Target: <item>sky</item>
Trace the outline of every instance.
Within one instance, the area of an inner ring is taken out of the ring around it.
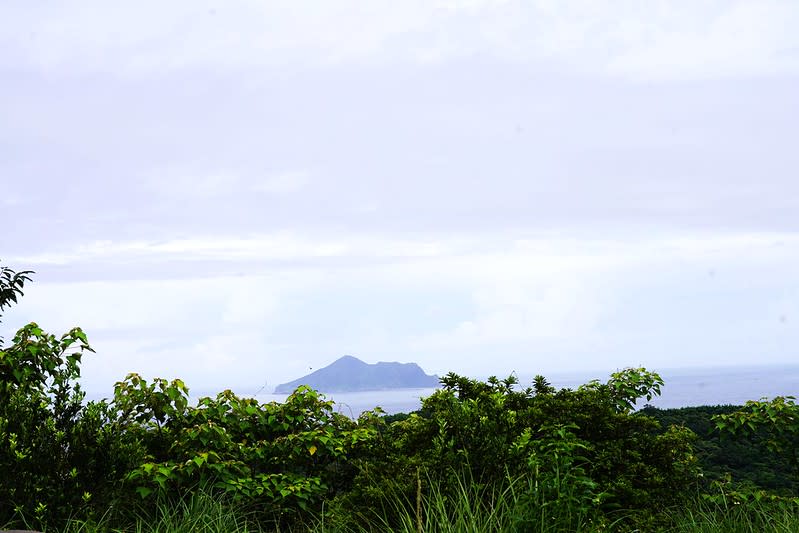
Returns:
[[[605,372],[629,366],[662,368],[791,363],[799,361],[799,31],[799,4],[793,0],[712,1],[308,1],[34,2],[7,0],[0,7],[0,261],[8,267],[37,271],[21,302],[4,314],[0,330],[7,340],[30,320],[56,335],[81,325],[97,353],[84,358],[82,383],[87,391],[106,392],[129,372],[185,380],[192,390],[267,389],[350,354],[367,361],[417,362],[429,373],[455,372],[475,376],[569,372]]]

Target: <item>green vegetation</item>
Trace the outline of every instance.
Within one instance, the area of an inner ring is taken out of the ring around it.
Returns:
[[[651,417],[660,422],[664,428],[673,425],[686,427],[695,433],[694,450],[702,468],[704,487],[709,490],[715,484],[723,483],[728,489],[738,487],[744,490],[764,490],[787,496],[799,493],[799,478],[790,462],[783,455],[772,452],[768,446],[768,432],[762,427],[750,435],[735,435],[717,430],[717,421],[742,411],[741,406],[724,405],[717,406],[690,407],[675,409],[659,409],[649,406],[642,409],[641,413]]]
[[[352,420],[334,411],[332,403],[310,388],[298,387],[284,403],[262,403],[224,391],[190,406],[187,387],[181,380],[147,379],[132,373],[116,384],[111,401],[87,402],[79,383],[82,356],[92,351],[86,335],[78,328],[56,337],[34,323],[21,328],[8,345],[0,344],[0,527],[21,527],[52,531],[331,531],[442,531],[799,531],[796,458],[799,410],[791,398],[752,402],[740,408],[704,408],[693,410],[634,409],[637,403],[658,394],[663,383],[659,375],[641,368],[614,372],[606,382],[593,381],[575,389],[555,389],[540,375],[525,389],[512,377],[479,381],[450,373],[441,379],[442,388],[424,400],[419,412],[387,418],[377,409]],[[28,277],[4,268],[0,277],[0,311],[20,296]],[[741,467],[759,456],[758,469]]]

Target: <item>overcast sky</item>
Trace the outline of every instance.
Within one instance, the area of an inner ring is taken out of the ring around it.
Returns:
[[[685,366],[796,362],[799,352],[799,3],[794,0],[712,1],[306,1],[34,2],[6,0],[0,4],[0,256],[6,266],[37,271],[20,304],[7,312],[0,330],[9,341],[13,330],[32,320],[55,334],[80,324],[98,353],[84,360],[84,385],[104,393],[128,372],[184,379],[193,390],[254,389],[291,380],[346,353],[375,361],[415,361],[429,372],[473,375],[608,370],[639,364],[655,370]]]

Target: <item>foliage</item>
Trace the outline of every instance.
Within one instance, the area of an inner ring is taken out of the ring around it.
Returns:
[[[345,488],[352,475],[345,460],[347,455],[372,436],[373,430],[332,411],[333,404],[308,387],[300,387],[283,403],[259,403],[256,399],[240,398],[227,389],[214,398],[201,398],[196,406],[187,406],[188,391],[179,379],[169,383],[161,379],[149,384],[138,375],[133,374],[116,386],[114,404],[121,413],[117,423],[140,435],[147,451],[147,458],[127,475],[126,480],[142,498],[171,496],[179,497],[199,484],[224,492],[235,501],[248,503],[281,521],[297,517],[297,513],[318,509],[324,499]]]
[[[770,451],[766,444],[769,437],[764,428],[759,428],[751,435],[738,438],[726,432],[720,433],[713,418],[718,415],[728,415],[740,410],[742,406],[724,405],[662,409],[650,406],[643,408],[640,412],[657,420],[665,427],[672,425],[686,427],[694,432],[697,437],[694,443],[695,453],[703,471],[704,489],[709,491],[713,482],[723,482],[741,489],[766,490],[785,495],[799,493],[799,481],[794,474],[791,464],[783,457]]]
[[[76,380],[80,377],[79,365],[83,354],[92,351],[83,332],[76,328],[58,338],[45,332],[33,322],[21,329],[15,336],[11,345],[0,351],[0,471],[3,482],[0,486],[0,521],[15,519],[38,526],[90,511],[91,504],[108,504],[111,491],[107,483],[127,468],[123,444],[109,433],[107,404],[98,403],[81,404],[85,396]]]
[[[594,380],[581,387],[581,389],[592,389],[604,392],[612,399],[618,411],[628,413],[633,410],[637,400],[644,398],[649,402],[654,397],[660,395],[664,382],[658,373],[650,372],[643,368],[629,368],[622,371],[613,373],[606,384],[602,384],[598,380]]]
[[[11,346],[0,353],[0,470],[5,481],[0,487],[0,520],[39,527],[63,522],[67,517],[90,517],[98,511],[97,503],[110,505],[111,499],[133,503],[138,499],[179,501],[199,486],[206,486],[256,510],[262,511],[283,521],[299,517],[298,513],[318,510],[323,500],[347,489],[355,471],[346,458],[374,436],[375,413],[354,421],[333,411],[333,404],[315,391],[302,386],[283,403],[262,404],[224,391],[215,398],[201,398],[196,406],[188,406],[188,388],[179,380],[154,379],[151,383],[134,373],[115,385],[114,401],[82,403],[84,395],[77,383],[81,355],[91,349],[83,332],[76,329],[58,339],[32,324],[20,330]]]
[[[22,296],[25,283],[31,281],[30,275],[34,271],[24,271],[16,272],[10,268],[5,266],[0,266],[0,318],[5,308],[13,303],[17,303],[18,297]],[[4,338],[0,337],[0,347],[2,347],[3,339]]]
[[[795,402],[795,398],[790,396],[786,397],[779,396],[770,400],[748,401],[743,408],[731,413],[718,415],[713,418],[719,431],[728,435],[746,438],[752,438],[765,432],[765,445],[769,450],[785,459],[799,480],[799,406]]]
[[[501,380],[493,377],[484,382],[452,374],[441,378],[443,387],[424,400],[420,411],[390,424],[381,431],[382,439],[375,441],[373,455],[359,463],[359,476],[347,498],[374,509],[385,508],[384,501],[395,497],[382,489],[393,479],[405,488],[405,499],[411,501],[416,472],[421,471],[425,477],[457,490],[459,472],[465,472],[479,486],[498,486],[508,480],[523,477],[531,480],[529,500],[557,507],[565,506],[584,518],[617,508],[647,509],[677,501],[696,486],[698,472],[691,446],[692,434],[687,429],[675,427],[662,432],[655,420],[631,411],[636,399],[656,394],[661,380],[658,376],[643,369],[628,369],[612,375],[607,383],[592,382],[575,390],[567,389],[556,390],[539,376],[532,387],[521,390],[514,376]]]

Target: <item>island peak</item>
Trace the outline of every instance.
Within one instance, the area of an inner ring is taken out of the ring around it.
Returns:
[[[290,393],[302,384],[323,392],[354,392],[411,388],[429,388],[436,387],[439,383],[438,377],[434,375],[428,375],[415,363],[383,362],[369,364],[351,355],[344,355],[325,367],[293,381],[278,385],[275,389],[275,393]]]

